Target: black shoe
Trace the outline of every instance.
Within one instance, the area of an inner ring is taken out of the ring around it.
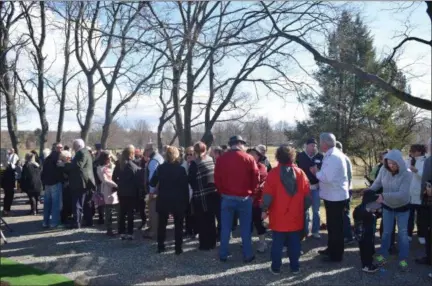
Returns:
[[[106,235],[111,237],[115,236],[115,234],[112,230],[108,230],[106,233]]]
[[[250,263],[255,260],[255,256],[253,256],[249,258],[244,260],[244,263]]]
[[[141,230],[144,228],[145,224],[143,221],[140,225],[141,226],[137,226],[139,227],[136,229]]]
[[[342,259],[338,259],[338,260],[330,258],[329,256],[325,256],[322,258],[322,262],[329,263],[337,263],[342,261]]]
[[[379,267],[373,264],[372,265],[363,267],[362,270],[363,272],[370,273],[374,273],[378,271],[379,269]]]
[[[161,247],[158,247],[158,252],[159,254],[165,252],[166,251],[165,246]]]
[[[181,249],[176,249],[175,252],[176,255],[179,255],[183,253],[183,250]]]
[[[323,249],[325,250],[319,250],[318,253],[319,255],[328,256],[329,254],[329,250],[327,249]]]
[[[219,258],[220,262],[224,262],[224,263],[228,261],[228,259],[226,258],[220,258],[220,260]]]
[[[423,257],[421,258],[415,259],[415,263],[422,265],[432,265],[431,260],[431,259],[426,258],[428,257]]]

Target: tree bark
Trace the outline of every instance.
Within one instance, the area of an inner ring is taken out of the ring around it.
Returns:
[[[95,107],[94,88],[95,90],[93,78],[93,74],[89,74],[85,76],[87,76],[88,94],[88,105],[85,120],[85,122],[81,129],[81,139],[83,139],[85,143],[88,139],[88,137],[90,130],[93,118]]]

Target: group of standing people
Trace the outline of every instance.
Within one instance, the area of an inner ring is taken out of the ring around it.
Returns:
[[[363,272],[373,273],[386,263],[395,235],[394,224],[398,224],[399,267],[405,271],[408,266],[407,259],[415,221],[417,225],[419,242],[426,245],[426,255],[415,262],[432,265],[431,244],[432,183],[431,157],[426,157],[426,147],[418,144],[411,147],[409,161],[404,160],[399,149],[380,153],[380,162],[367,177],[371,184],[364,192],[362,203],[354,209],[354,234],[351,226],[350,211],[353,172],[351,160],[343,152],[342,144],[330,133],[322,133],[319,142],[312,138],[306,142],[304,152],[298,153],[291,145],[281,145],[276,152],[277,167],[272,168],[263,145],[247,148],[242,136],[231,136],[227,146],[215,147],[210,151],[202,141],[185,149],[166,145],[160,155],[154,144],[148,144],[142,152],[130,144],[116,157],[97,146],[94,155],[80,138],[73,141],[74,156],[58,142],[40,166],[35,154],[29,152],[20,179],[21,187],[29,196],[32,214],[37,213],[39,192],[44,188],[44,227],[59,227],[68,221],[71,228],[93,226],[93,217],[97,210],[100,223],[105,225],[108,236],[116,235],[113,226],[114,212],[118,219],[118,233],[122,240],[133,240],[135,214],[139,213],[145,237],[157,240],[158,253],[165,252],[166,229],[170,217],[174,220],[175,254],[181,254],[184,235],[199,237],[199,249],[203,251],[214,249],[220,240],[219,258],[223,263],[230,258],[229,243],[233,229],[239,222],[244,263],[251,263],[255,258],[252,243],[252,236],[254,227],[259,238],[257,252],[265,252],[267,248],[265,220],[272,233],[271,258],[271,272],[277,275],[281,269],[283,248],[287,247],[291,272],[296,275],[300,268],[301,240],[310,236],[320,240],[320,202],[324,202],[328,236],[327,247],[319,252],[325,262],[334,263],[343,261],[344,246],[354,241],[354,235],[359,243]],[[376,221],[381,216],[382,241],[379,253],[375,256],[374,244]],[[2,184],[5,191],[5,212],[10,211],[8,207],[10,186],[3,179]],[[11,170],[17,163],[17,159],[11,151],[7,160]]]

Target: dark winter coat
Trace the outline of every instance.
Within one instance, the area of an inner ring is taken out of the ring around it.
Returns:
[[[113,181],[118,185],[118,195],[121,199],[121,197],[132,197],[137,199],[141,197],[144,189],[144,174],[143,170],[136,165],[131,159],[125,165],[124,169],[122,170],[119,163],[117,163],[112,176]]]
[[[26,163],[23,167],[23,168],[20,181],[20,186],[23,192],[28,193],[39,193],[41,192],[43,187],[41,179],[41,169],[38,163]]]

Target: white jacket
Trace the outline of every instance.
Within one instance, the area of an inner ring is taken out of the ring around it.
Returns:
[[[412,172],[413,176],[411,181],[410,186],[411,204],[420,205],[421,203],[421,180],[423,172],[424,163],[426,159],[426,157],[424,156],[420,156],[415,158],[416,159],[415,168],[418,170],[417,173]]]

